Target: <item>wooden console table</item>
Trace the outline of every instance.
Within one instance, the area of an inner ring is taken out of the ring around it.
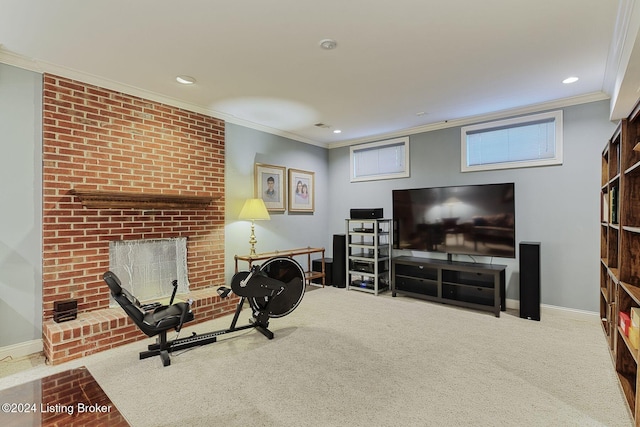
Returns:
[[[287,257],[291,258],[302,255],[307,255],[307,270],[304,272],[306,283],[311,284],[311,279],[322,278],[322,287],[325,287],[325,248],[314,248],[308,247],[306,248],[301,248],[288,250],[259,253],[255,255],[235,255],[235,272],[239,272],[238,265],[238,261],[243,261],[248,262],[250,269],[254,261],[266,260],[275,257]],[[314,253],[321,253],[321,272],[312,271],[311,254]]]

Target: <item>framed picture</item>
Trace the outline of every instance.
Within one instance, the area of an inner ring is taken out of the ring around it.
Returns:
[[[255,181],[254,190],[254,198],[262,198],[269,212],[284,212],[286,209],[286,182],[285,167],[271,165],[258,163],[255,163],[254,170],[254,177]]]
[[[315,192],[314,179],[314,172],[310,172],[296,169],[288,169],[289,195],[289,212],[314,212],[314,196]]]

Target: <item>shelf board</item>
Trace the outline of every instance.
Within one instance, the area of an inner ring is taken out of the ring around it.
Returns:
[[[618,282],[619,281],[618,276],[619,278],[619,272],[618,268],[608,268],[608,271],[610,276],[614,282]]]
[[[627,175],[634,173],[638,173],[640,170],[640,162],[637,162],[625,170],[624,173]]]
[[[348,274],[355,276],[357,276],[376,277],[376,274],[373,272],[369,272],[357,270],[349,270]],[[379,271],[377,275],[378,276],[383,276],[388,274],[390,270],[385,270],[387,271]]]
[[[639,306],[640,304],[640,287],[638,286],[633,285],[626,282],[620,281],[620,285],[635,301]]]
[[[372,288],[349,285],[348,288],[350,290],[354,290],[375,294],[376,290]],[[386,285],[380,285],[378,289],[378,293],[389,290],[389,287]]]
[[[234,257],[236,261],[240,260],[250,262],[269,259],[275,257],[293,257],[303,255],[309,255],[316,253],[322,253],[322,257],[324,257],[325,248],[321,247],[317,248],[308,247],[306,248],[299,248],[288,250],[275,250],[277,251],[259,253],[252,255],[235,255]]]
[[[305,275],[305,277],[308,281],[317,278],[321,278],[325,276],[325,274],[321,272],[312,271],[308,271],[304,273]]]
[[[361,254],[353,254],[349,255],[349,260],[361,261],[363,262],[374,263],[377,261],[385,261],[390,259],[391,258],[387,255],[382,255],[377,257],[371,256],[373,255]]]
[[[628,232],[640,234],[640,227],[622,226],[624,227],[622,227],[624,231],[628,231]]]
[[[620,337],[623,339],[630,353],[636,364],[638,363],[638,350],[633,348],[631,345],[629,338],[625,335],[621,327],[617,326]]]
[[[375,243],[368,243],[364,242],[366,243],[349,243],[349,247],[362,248],[373,249],[377,248],[376,247]]]
[[[437,284],[438,283],[437,276],[436,278],[422,277],[418,277],[405,274],[397,274],[396,272],[395,277],[398,278],[404,278],[416,280],[421,282]]]
[[[458,287],[464,287],[478,289],[490,290],[494,290],[494,286],[493,282],[489,283],[483,282],[470,283],[466,282],[455,282],[447,281],[443,280],[441,284]]]
[[[167,194],[149,193],[141,192],[137,193],[131,192],[91,190],[74,190],[69,192],[76,196],[86,208],[105,208],[118,209],[127,208],[150,209],[203,209],[208,207],[215,200],[221,197]]]
[[[618,174],[617,174],[609,180],[609,186],[616,186],[618,183],[620,176],[619,172]]]

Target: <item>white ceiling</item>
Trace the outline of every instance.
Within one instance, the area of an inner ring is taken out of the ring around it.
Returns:
[[[612,115],[626,115],[637,99],[640,85],[638,67],[638,10],[635,0],[393,0],[200,0],[180,1],[158,0],[111,0],[107,1],[65,0],[0,0],[0,61],[38,71],[57,74],[217,116],[222,119],[315,144],[329,146],[380,139],[454,123],[469,122],[551,106],[613,97]],[[178,74],[195,77],[196,85],[182,87],[174,79]],[[325,51],[318,44],[325,37],[338,41],[337,49]],[[581,80],[568,86],[561,80],[574,74]]]

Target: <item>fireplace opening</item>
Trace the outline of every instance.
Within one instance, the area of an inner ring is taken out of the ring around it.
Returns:
[[[128,290],[141,301],[155,301],[170,297],[173,290],[172,281],[178,279],[178,293],[187,293],[189,289],[187,266],[186,237],[176,238],[110,241],[109,247],[109,268],[120,278],[123,288]],[[110,295],[110,306],[114,308],[117,304]]]

